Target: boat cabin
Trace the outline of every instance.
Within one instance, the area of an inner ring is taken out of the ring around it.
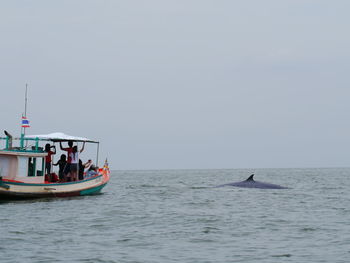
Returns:
[[[0,137],[0,180],[4,179],[15,182],[32,183],[36,184],[41,183],[45,183],[45,158],[48,153],[44,151],[43,147],[39,147],[39,142],[44,141],[53,143],[73,141],[74,142],[90,142],[99,144],[99,143],[85,138],[69,136],[62,133],[56,133],[45,135],[22,136],[19,138],[14,138],[5,131],[6,137]],[[13,147],[13,140],[17,140],[21,143],[18,147]],[[96,163],[98,163],[98,149],[97,154]],[[5,144],[3,148],[3,144]]]
[[[22,182],[29,183],[44,183],[45,179],[44,174],[44,167],[45,163],[44,159],[47,153],[39,150],[37,151],[21,151],[14,149],[8,149],[4,148],[6,149],[0,151],[0,176],[4,179]]]

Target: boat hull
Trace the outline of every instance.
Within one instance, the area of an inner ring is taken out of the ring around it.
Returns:
[[[0,199],[20,199],[33,198],[56,197],[69,197],[78,196],[91,195],[99,193],[109,180],[109,174],[102,174],[93,178],[75,182],[60,183],[38,184],[31,184],[18,182],[14,182],[3,180],[0,185]]]

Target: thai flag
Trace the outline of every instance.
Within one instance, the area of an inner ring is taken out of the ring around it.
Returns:
[[[22,128],[26,128],[30,127],[29,120],[26,120],[28,119],[24,116],[22,116]]]

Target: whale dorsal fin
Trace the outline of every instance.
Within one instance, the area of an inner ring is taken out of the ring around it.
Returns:
[[[254,178],[254,174],[253,174],[245,181],[254,181],[253,176]]]

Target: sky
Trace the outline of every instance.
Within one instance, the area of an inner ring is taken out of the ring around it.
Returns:
[[[116,0],[22,1],[0,1],[0,88],[1,92],[0,115],[0,128],[16,135],[20,134],[20,118],[24,110],[25,86],[28,82],[28,119],[32,122],[27,134],[43,134],[60,131],[72,135],[100,140],[100,159],[108,158],[111,168],[115,170],[152,169],[209,169],[293,167],[346,167],[350,165],[350,98],[349,58],[350,35],[348,34],[350,1],[300,0],[249,0],[243,1],[227,0],[176,0],[120,1]],[[95,150],[87,150],[82,157],[88,159]]]

